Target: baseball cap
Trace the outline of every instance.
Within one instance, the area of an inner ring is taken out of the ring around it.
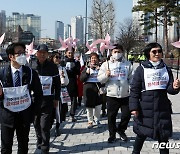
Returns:
[[[46,44],[41,44],[37,46],[37,50],[40,51],[47,51],[48,53],[48,48]]]

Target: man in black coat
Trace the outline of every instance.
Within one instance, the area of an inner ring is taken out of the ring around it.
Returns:
[[[74,122],[77,120],[73,117],[75,116],[75,112],[77,107],[77,98],[78,94],[77,79],[77,75],[81,74],[80,73],[80,62],[75,60],[74,57],[74,49],[73,47],[71,51],[67,48],[66,52],[65,63],[66,69],[68,76],[69,80],[69,84],[67,86],[68,92],[70,96],[71,100],[71,104],[70,115],[72,118],[72,122]]]
[[[30,125],[33,121],[34,115],[38,115],[42,99],[42,90],[40,81],[38,75],[35,71],[28,67],[23,65],[26,63],[25,50],[25,45],[20,43],[13,43],[7,47],[6,52],[10,61],[10,65],[2,69],[0,73],[0,79],[1,83],[0,88],[0,111],[1,133],[1,154],[11,154],[12,152],[13,139],[14,135],[14,131],[16,130],[16,132],[18,143],[18,154],[28,154],[28,145],[29,137],[28,139],[30,129]],[[31,93],[33,90],[33,101]]]
[[[43,91],[43,98],[40,113],[41,111],[40,115],[35,117],[34,125],[37,137],[37,148],[41,149],[42,153],[45,154],[49,153],[49,147],[50,133],[52,114],[53,108],[56,107],[60,98],[60,81],[59,72],[57,66],[53,63],[47,60],[48,56],[48,47],[44,44],[40,44],[37,48],[37,62],[32,66],[38,73],[41,83]]]

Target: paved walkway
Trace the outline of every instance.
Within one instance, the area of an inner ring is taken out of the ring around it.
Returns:
[[[78,109],[78,113],[77,115],[78,121],[75,123],[70,122],[69,116],[66,123],[61,124],[61,134],[59,137],[55,137],[54,128],[51,131],[51,136],[50,143],[51,141],[50,149],[50,153],[55,154],[53,153],[66,154],[70,153],[93,154],[131,154],[135,136],[132,129],[132,123],[133,125],[132,118],[129,124],[128,128],[126,132],[129,139],[128,143],[120,140],[117,133],[117,142],[111,144],[107,143],[108,136],[107,123],[107,118],[102,118],[101,122],[103,127],[99,128],[95,127],[91,129],[87,129],[87,120],[85,111],[83,107]],[[170,96],[170,100],[172,101],[173,105],[173,112],[172,116],[173,122],[173,131],[174,131],[172,139],[171,138],[170,143],[180,143],[180,94],[174,96]],[[29,150],[29,154],[40,154],[40,150],[36,150],[36,138],[33,126],[32,125],[30,133]],[[142,154],[158,154],[160,150],[156,149],[152,149],[152,144],[156,142],[150,139],[147,139],[144,144],[142,151]],[[16,137],[14,139],[13,154],[17,153],[17,142]],[[180,149],[171,149],[169,154],[180,154]],[[116,121],[119,122],[120,120],[120,112]]]

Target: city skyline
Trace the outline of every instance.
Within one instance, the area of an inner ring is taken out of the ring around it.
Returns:
[[[42,37],[46,37],[55,38],[55,31],[54,26],[55,28],[55,21],[60,20],[58,21],[62,21],[65,25],[71,23],[71,18],[75,16],[82,15],[84,18],[85,14],[85,4],[86,0],[76,0],[78,1],[71,0],[62,0],[57,2],[51,3],[50,2],[46,0],[42,2],[31,0],[31,3],[28,3],[22,0],[15,0],[11,2],[10,6],[7,1],[3,0],[2,1],[0,5],[4,7],[0,9],[6,11],[6,15],[7,17],[12,15],[12,12],[15,12],[27,14],[33,14],[39,16],[41,16],[41,29]],[[113,0],[116,13],[116,21],[119,22],[123,22],[124,19],[128,18],[132,18],[132,12],[131,14],[132,4],[132,0],[122,1],[124,0]],[[88,16],[89,16],[91,9],[92,0],[88,0]],[[74,9],[74,8],[78,8],[79,9]]]

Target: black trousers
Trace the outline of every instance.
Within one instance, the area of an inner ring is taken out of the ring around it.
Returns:
[[[144,142],[145,141],[147,137],[143,136],[137,135],[135,141],[133,150],[132,154],[140,154],[141,149],[142,149]],[[165,149],[167,148],[163,149],[158,149],[160,150],[160,154],[169,154],[169,149]],[[168,139],[162,140],[163,139],[158,139],[159,144],[160,143],[163,142],[167,143],[168,141]]]
[[[50,131],[52,123],[52,118],[53,104],[51,108],[51,106],[44,106],[41,110],[41,114],[39,116],[35,116],[34,125],[36,133],[37,139],[37,141],[40,145],[41,143],[41,149],[42,153],[46,154],[47,153],[49,152],[49,145],[50,135]]]
[[[116,132],[125,132],[125,131],[127,128],[129,121],[131,117],[131,115],[129,109],[129,97],[122,98],[108,97],[107,98],[107,111],[108,121],[108,125],[109,133],[110,137],[114,137],[116,136]],[[116,126],[116,117],[118,113],[119,108],[121,108],[121,121],[118,126],[117,128]]]
[[[18,144],[18,154],[27,154],[28,152],[29,133],[30,129],[30,123],[28,126],[27,124],[25,125],[22,120],[22,116],[19,114],[17,114],[15,120],[15,126],[12,128],[5,126],[1,125],[1,154],[11,154],[12,152],[13,141],[14,133],[15,129],[16,131],[17,138]]]
[[[61,122],[66,121],[66,115],[68,111],[68,104],[66,103],[62,104],[63,103],[60,103],[61,105],[60,118],[60,120]]]
[[[101,107],[102,111],[105,111],[107,107],[106,106],[106,94],[103,94],[99,97],[102,97],[102,109]]]
[[[74,117],[75,116],[75,112],[77,108],[77,97],[75,96],[70,96],[71,100],[71,105],[70,112],[70,116]]]

